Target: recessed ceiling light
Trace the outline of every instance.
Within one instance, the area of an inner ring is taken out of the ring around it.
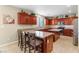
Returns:
[[[67,5],[67,7],[71,7],[71,5]]]

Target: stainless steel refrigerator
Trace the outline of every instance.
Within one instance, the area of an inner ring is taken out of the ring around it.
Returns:
[[[78,19],[74,19],[73,24],[73,44],[76,46],[78,46]]]

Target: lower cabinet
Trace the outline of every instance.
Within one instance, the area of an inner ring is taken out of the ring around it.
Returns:
[[[43,52],[45,53],[49,53],[53,51],[53,36],[53,35],[46,38],[45,39],[44,43],[43,44]]]
[[[72,37],[73,35],[73,30],[71,29],[64,29],[64,35],[67,36],[68,36]]]
[[[53,36],[53,42],[55,42],[60,38],[60,34],[56,34],[56,32]]]
[[[47,47],[47,52],[49,52],[53,51],[53,36],[49,36],[47,39],[47,46],[46,49]]]

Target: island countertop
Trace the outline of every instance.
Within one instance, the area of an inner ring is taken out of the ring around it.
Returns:
[[[47,31],[62,31],[62,29],[50,29]]]
[[[49,36],[54,35],[54,33],[45,32],[41,31],[29,30],[25,30],[22,32],[24,32],[28,33],[26,32],[35,33],[36,37],[43,38],[45,38]]]

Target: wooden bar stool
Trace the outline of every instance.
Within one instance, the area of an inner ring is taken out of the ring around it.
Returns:
[[[42,48],[42,44],[43,42],[40,38],[38,39],[36,38],[34,33],[28,33],[29,43],[29,52],[30,54],[33,49],[35,54],[35,52],[41,52]]]

